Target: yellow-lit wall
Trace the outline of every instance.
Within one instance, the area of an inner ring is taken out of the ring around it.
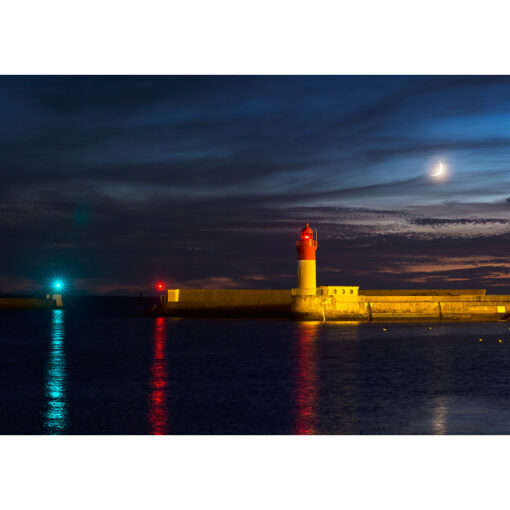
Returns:
[[[297,260],[297,288],[304,289],[316,289],[316,260]]]
[[[331,288],[319,288],[317,296],[306,296],[296,292],[292,292],[292,301],[291,314],[294,319],[301,320],[308,320],[312,317],[318,320],[387,320],[506,320],[510,317],[510,296],[504,295],[499,296],[480,293],[473,295],[426,295],[422,296],[396,295],[358,296],[351,299],[344,299],[342,295],[330,293]]]

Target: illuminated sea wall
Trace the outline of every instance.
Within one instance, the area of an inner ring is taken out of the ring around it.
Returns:
[[[289,318],[300,321],[428,321],[433,320],[456,321],[502,321],[510,319],[510,295],[487,295],[484,289],[462,290],[435,289],[431,290],[394,290],[358,291],[358,287],[318,287],[316,294],[300,293],[300,289],[284,290],[213,289],[172,289],[168,291],[168,301],[164,300],[152,310],[153,315],[185,317],[236,317]]]
[[[431,291],[402,291],[381,291],[369,295],[368,291],[348,299],[340,295],[293,296],[291,317],[295,320],[350,321],[428,321],[432,320],[445,321],[498,321],[510,320],[510,295],[485,295],[485,290],[466,291],[438,290]]]
[[[54,302],[50,300],[41,298],[0,298],[0,310],[12,310],[35,309],[50,309],[55,307]]]
[[[168,301],[164,301],[155,310],[157,315],[181,316],[222,317],[265,317],[284,318],[290,316],[291,298],[290,290],[246,289],[170,289],[168,293]]]

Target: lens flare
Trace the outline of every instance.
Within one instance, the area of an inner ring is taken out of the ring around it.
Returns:
[[[51,292],[59,294],[69,290],[69,285],[70,281],[67,275],[61,272],[55,272],[55,273],[48,275],[47,283],[46,284],[46,288]]]

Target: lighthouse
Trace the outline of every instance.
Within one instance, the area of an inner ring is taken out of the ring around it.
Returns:
[[[300,289],[300,294],[316,294],[316,252],[318,243],[316,238],[314,239],[313,231],[307,222],[306,225],[300,232],[300,239],[296,242],[296,246],[298,255],[297,268],[297,288]]]

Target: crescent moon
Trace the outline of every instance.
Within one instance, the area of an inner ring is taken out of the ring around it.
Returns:
[[[431,174],[431,177],[438,177],[442,175],[444,171],[444,166],[442,162],[439,162],[437,169]]]

